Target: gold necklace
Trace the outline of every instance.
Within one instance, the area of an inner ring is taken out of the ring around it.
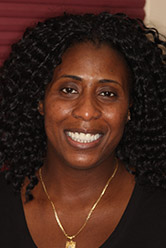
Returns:
[[[56,220],[60,228],[67,239],[65,248],[75,248],[76,246],[76,242],[72,240],[83,230],[83,229],[86,225],[92,214],[92,213],[101,199],[104,194],[106,190],[109,185],[109,184],[114,177],[118,169],[118,161],[116,158],[116,165],[112,175],[111,176],[108,180],[99,197],[90,210],[83,225],[81,227],[77,232],[75,235],[68,235],[65,230],[61,223],[56,210],[55,207],[55,206],[50,197],[47,191],[45,184],[43,180],[41,168],[39,170],[39,175],[42,186],[45,193],[47,197],[51,204],[54,214]]]

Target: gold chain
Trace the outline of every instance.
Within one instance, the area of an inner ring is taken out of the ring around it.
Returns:
[[[72,239],[73,239],[83,230],[86,225],[92,214],[92,213],[101,199],[104,194],[106,190],[109,185],[109,184],[114,177],[118,169],[118,161],[116,158],[116,165],[112,175],[111,176],[108,180],[99,197],[90,210],[88,214],[84,223],[75,235],[68,235],[65,230],[61,223],[56,210],[55,207],[55,206],[48,193],[44,182],[43,180],[41,168],[39,170],[39,175],[42,186],[45,193],[47,197],[51,204],[55,217],[56,220],[60,228],[64,234],[66,238],[70,240],[72,244],[73,243]],[[73,246],[69,246],[67,247],[71,247]],[[73,247],[75,247],[74,245]]]

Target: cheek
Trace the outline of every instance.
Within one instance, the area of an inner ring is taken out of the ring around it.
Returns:
[[[108,110],[104,112],[105,120],[112,131],[123,132],[124,127],[127,121],[128,112],[128,108],[122,109],[121,107],[119,108],[114,108],[110,109],[112,108],[106,109]]]
[[[45,100],[44,110],[44,114],[45,128],[46,134],[48,139],[58,139],[59,135],[63,130],[63,126],[65,122],[65,121],[71,114],[71,109],[68,103],[66,101],[65,103],[63,102],[52,100],[54,101],[48,100],[46,102]]]
[[[63,104],[56,102],[47,102],[45,105],[44,115],[45,117],[45,121],[47,121],[51,123],[57,123],[61,122],[65,119],[67,115],[70,111],[68,106],[66,105],[68,104]]]
[[[46,134],[48,138],[53,135],[53,136],[56,135],[57,131],[56,130],[60,123],[63,117],[63,112],[61,107],[57,107],[57,105],[53,103],[46,103],[45,105],[44,114],[45,128]]]

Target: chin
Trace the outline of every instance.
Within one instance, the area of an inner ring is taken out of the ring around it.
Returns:
[[[96,161],[92,161],[89,159],[84,159],[86,158],[82,159],[84,158],[80,159],[80,157],[78,160],[72,161],[69,162],[68,160],[67,164],[68,166],[74,169],[81,170],[86,170],[91,169],[96,167],[101,163]]]

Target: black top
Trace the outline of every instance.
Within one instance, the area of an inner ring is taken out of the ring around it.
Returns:
[[[132,196],[124,213],[119,223],[114,231],[100,248],[162,248],[166,247],[166,191],[158,189],[152,190],[146,188],[146,189],[136,184]],[[28,230],[25,218],[20,194],[14,194],[11,186],[6,184],[5,180],[0,176],[0,181],[0,248],[37,248],[33,241]]]

